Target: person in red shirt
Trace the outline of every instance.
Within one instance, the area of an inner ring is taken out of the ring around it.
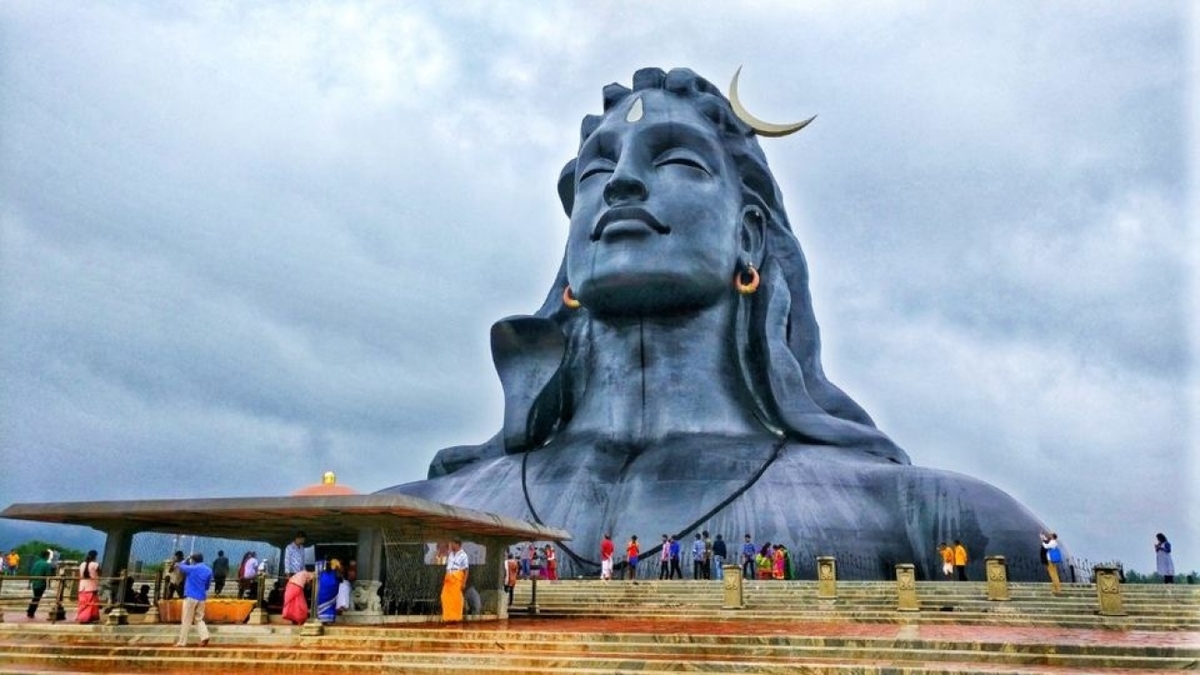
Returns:
[[[632,535],[627,547],[627,556],[629,575],[630,579],[636,579],[636,570],[640,549],[636,535]]]
[[[601,544],[601,580],[612,580],[613,564],[614,545],[611,539],[611,534],[606,533]]]

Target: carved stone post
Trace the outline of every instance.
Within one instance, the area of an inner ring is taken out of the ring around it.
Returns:
[[[57,573],[57,587],[54,606],[51,617],[51,622],[65,621],[65,616],[64,599],[69,598],[69,586],[74,583],[73,579],[78,571],[78,563],[69,561],[63,561],[59,566]]]
[[[896,571],[898,602],[897,611],[920,611],[916,589],[915,568],[914,564],[897,564]]]
[[[248,620],[248,624],[261,625],[269,623],[269,619],[268,612],[263,601],[263,596],[266,579],[266,573],[265,566],[260,566],[258,570],[255,585],[254,607],[251,612]]]
[[[319,586],[318,575],[314,575],[312,582],[312,587],[310,595],[310,610],[308,620],[301,626],[300,635],[305,636],[319,636],[323,635],[324,626],[318,618],[318,592]]]
[[[722,565],[723,579],[723,609],[740,609],[745,608],[744,593],[744,586],[741,566],[732,564]]]
[[[1118,569],[1114,566],[1097,566],[1093,568],[1099,602],[1099,614],[1106,616],[1124,616],[1122,596]]]
[[[817,559],[818,583],[818,598],[822,600],[835,600],[837,596],[836,573],[836,559],[832,556],[819,556]]]
[[[164,572],[161,565],[156,573],[152,599],[148,610],[146,614],[145,621],[152,623],[158,623],[160,618],[158,603],[161,597],[161,590]]]
[[[993,601],[1010,601],[1006,562],[1004,556],[988,556],[985,560],[985,565],[987,584],[987,599]]]

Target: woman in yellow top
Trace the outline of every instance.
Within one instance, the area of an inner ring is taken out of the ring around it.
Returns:
[[[757,578],[761,580],[770,579],[772,575],[772,566],[773,560],[771,554],[771,547],[769,542],[766,542],[755,557],[755,562],[757,574]]]
[[[963,581],[967,581],[966,568],[968,561],[968,555],[965,547],[960,540],[955,540],[955,545],[953,550],[954,556],[954,565],[958,576],[958,580]]]

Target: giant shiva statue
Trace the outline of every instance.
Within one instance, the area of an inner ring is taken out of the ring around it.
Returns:
[[[435,457],[426,480],[387,489],[565,528],[574,536],[559,561],[565,575],[596,573],[601,536],[657,542],[662,533],[688,538],[703,529],[739,544],[744,536],[788,545],[804,576],[815,577],[814,556],[836,554],[841,578],[890,578],[895,563],[915,563],[922,578],[936,577],[938,542],[961,539],[972,554],[974,579],[985,555],[1004,554],[1012,561],[1035,557],[1043,524],[1013,498],[986,483],[954,473],[912,466],[907,454],[878,429],[864,410],[824,376],[804,254],[787,220],[781,194],[755,135],[778,135],[790,130],[760,123],[737,104],[735,77],[730,99],[689,69],[643,69],[634,74],[632,89],[615,84],[603,88],[604,113],[584,118],[578,154],[562,170],[557,191],[571,223],[564,260],[543,305],[534,315],[504,319],[492,327],[492,350],[506,399],[503,429],[483,445],[446,448]]]

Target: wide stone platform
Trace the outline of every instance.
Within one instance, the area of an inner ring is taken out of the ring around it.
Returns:
[[[0,626],[0,672],[205,672],[615,673],[718,672],[789,673],[1138,673],[1200,668],[1200,631],[1196,627],[1200,593],[1187,587],[1125,587],[1131,616],[1099,619],[1086,601],[1087,587],[1071,587],[1063,597],[1050,599],[1049,588],[1038,583],[1014,588],[1014,602],[990,604],[1003,611],[943,611],[941,603],[972,605],[985,594],[983,583],[921,585],[922,595],[938,602],[914,613],[890,611],[888,583],[840,583],[837,602],[817,601],[815,582],[765,582],[749,585],[746,610],[721,610],[722,587],[718,582],[568,582],[538,583],[539,615],[502,621],[377,627],[330,626],[323,637],[304,637],[292,626],[215,625],[209,647],[171,648],[177,625],[86,626],[32,622],[10,612]],[[514,609],[529,601],[529,582],[522,582]],[[1089,619],[1098,622],[1091,627],[1073,627]]]

